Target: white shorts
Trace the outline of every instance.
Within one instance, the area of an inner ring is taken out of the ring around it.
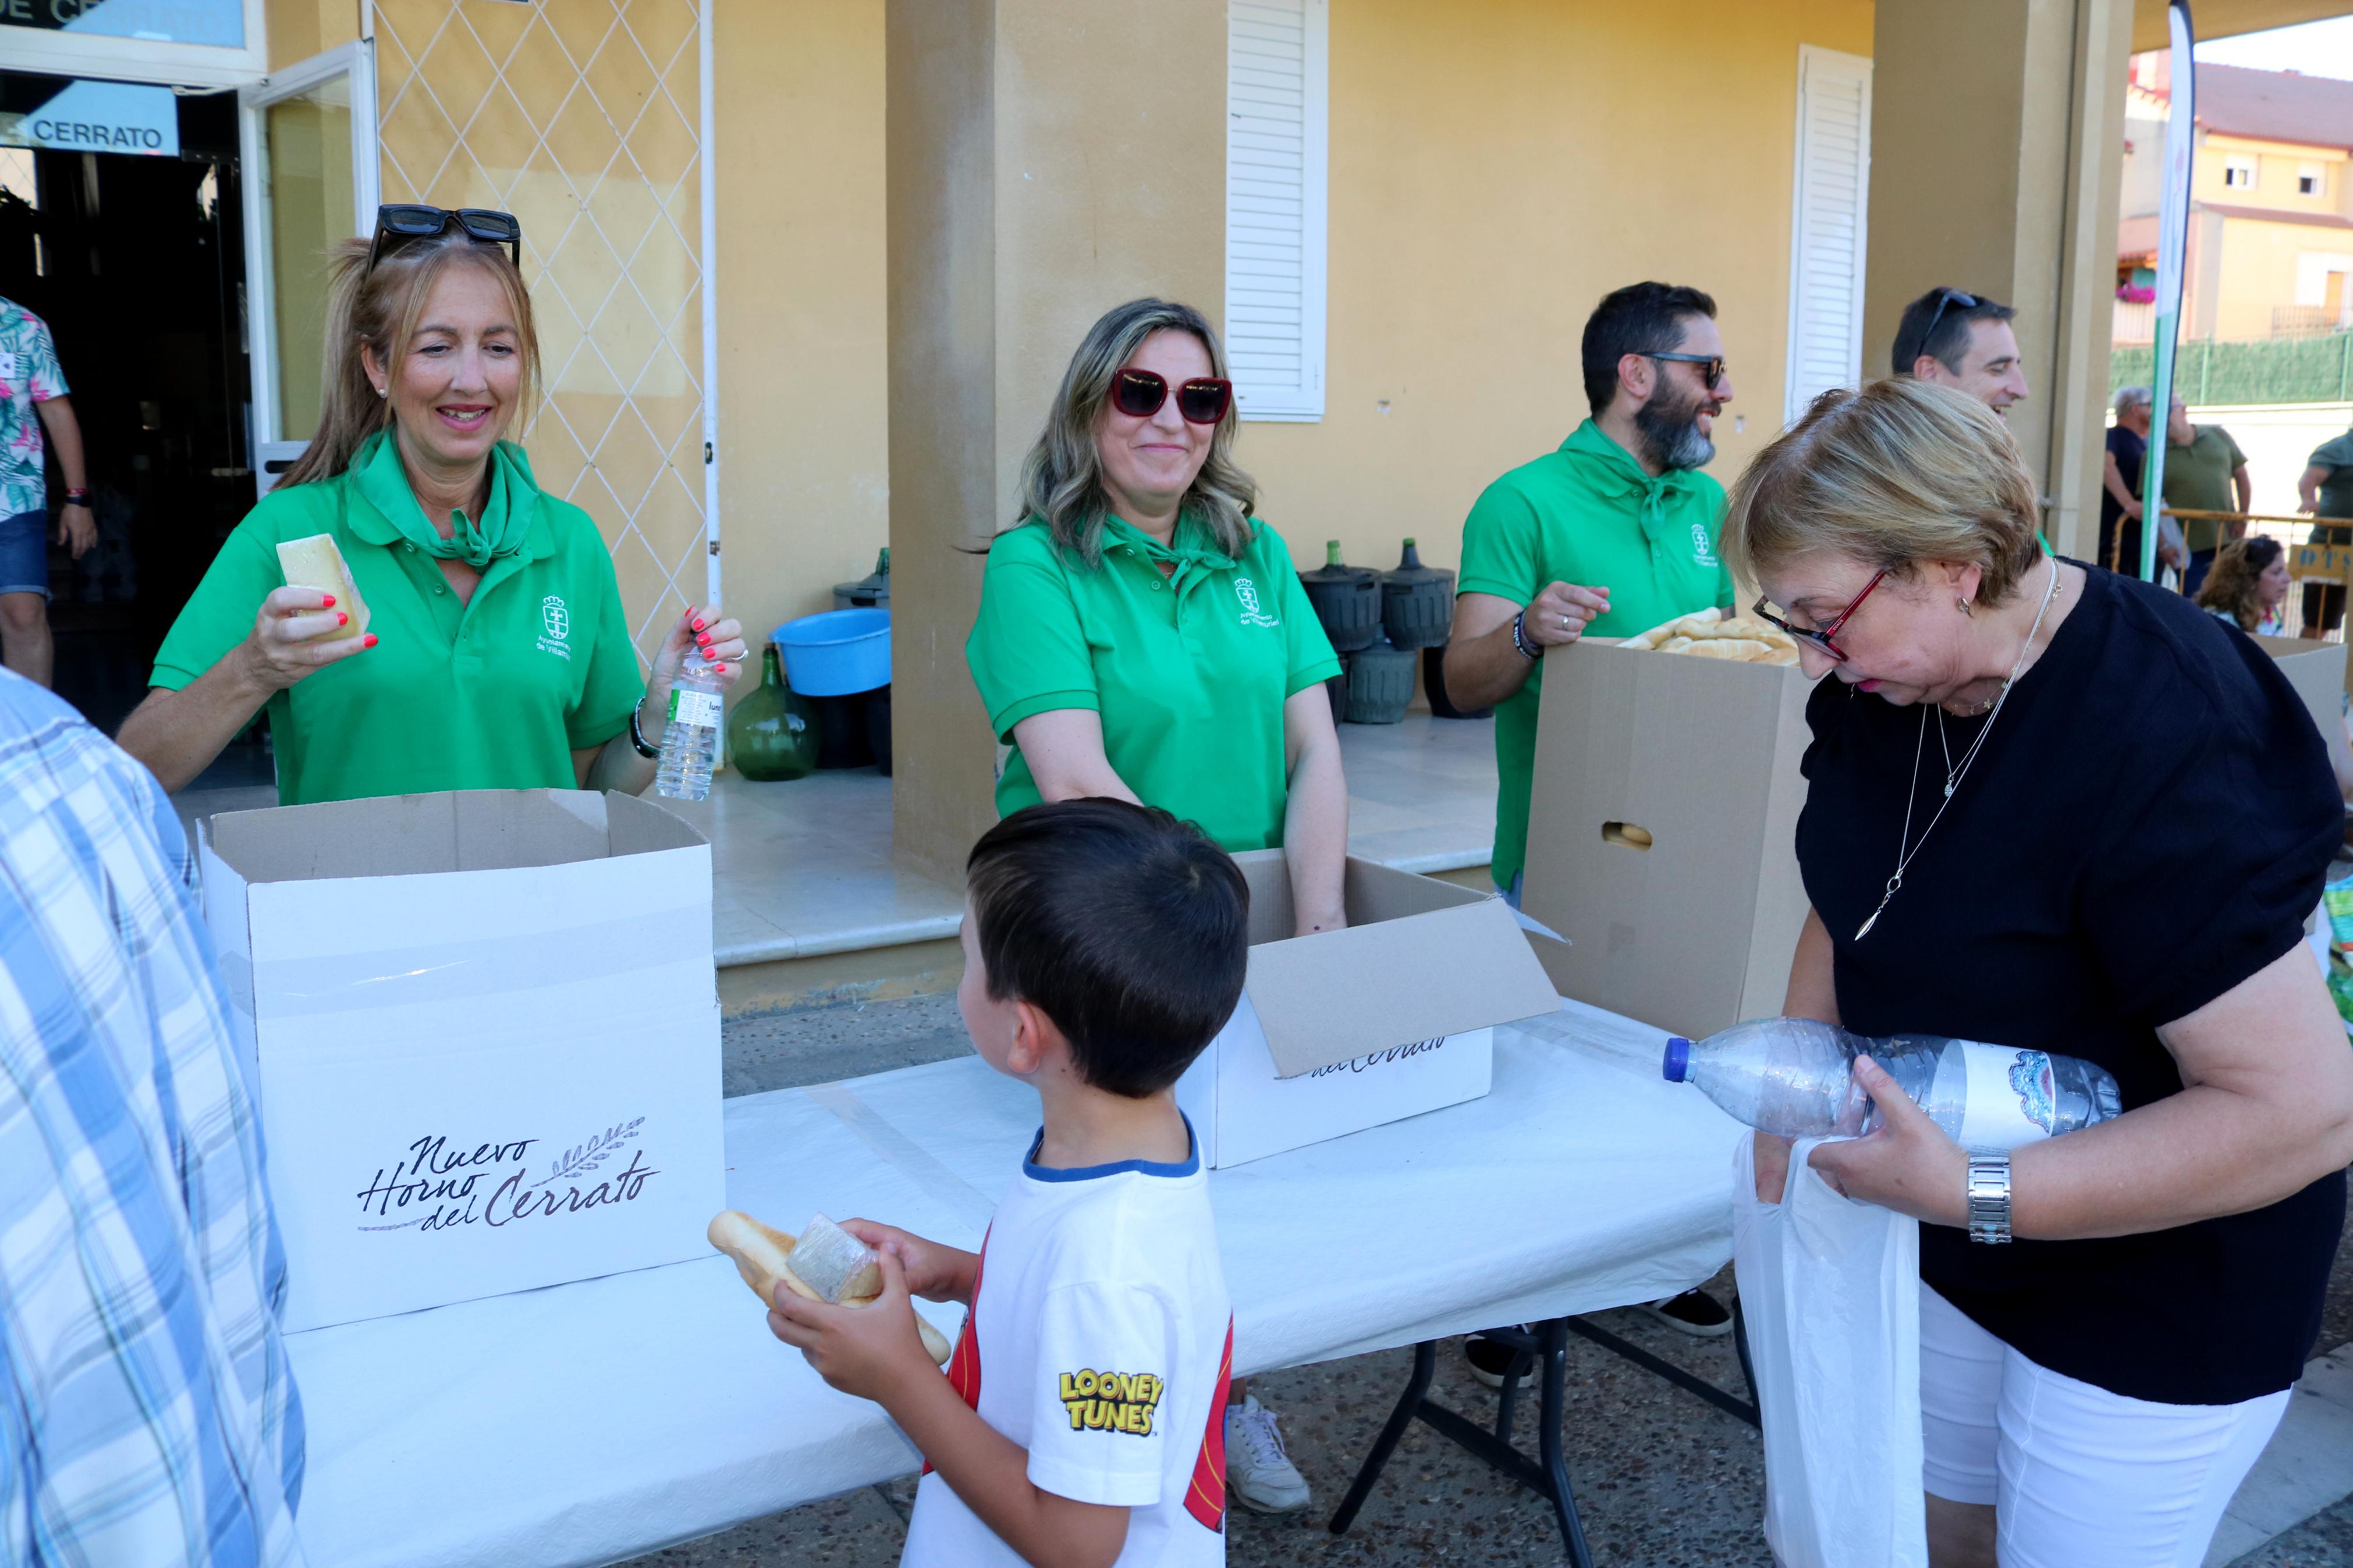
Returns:
[[[1920,1356],[1926,1493],[1956,1502],[1996,1505],[2000,1568],[2199,1568],[2224,1510],[2285,1413],[2290,1390],[2229,1405],[2168,1405],[2129,1398],[2044,1369],[1989,1334],[1924,1283],[1920,1288]]]

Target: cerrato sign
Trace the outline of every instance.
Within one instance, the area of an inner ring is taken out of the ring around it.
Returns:
[[[176,98],[170,88],[79,79],[29,113],[16,118],[12,128],[0,119],[0,142],[43,149],[176,157],[180,151]]]

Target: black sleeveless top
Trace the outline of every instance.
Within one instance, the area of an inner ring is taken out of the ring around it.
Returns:
[[[1836,994],[1844,1026],[1866,1036],[1914,1030],[2082,1057],[2116,1075],[2127,1112],[2182,1088],[2156,1029],[2226,993],[2298,943],[2343,830],[2343,807],[2323,745],[2301,700],[2262,647],[2184,598],[2093,567],[2077,606],[2004,705],[1998,726],[1868,939],[1853,939],[1895,868],[1921,716],[1826,678],[1810,699],[1809,795],[1796,840],[1806,887],[1833,941]],[[1976,1246],[1959,1227],[1922,1226],[1921,1277],[1970,1318],[2041,1366],[2129,1397],[2172,1404],[2233,1404],[2289,1386],[2312,1346],[2345,1211],[2346,1176],[2337,1172],[2262,1210],[2122,1238]],[[1915,837],[1941,803],[1945,756],[1932,710],[1919,769]],[[1986,721],[1947,718],[1945,737],[1957,762]]]

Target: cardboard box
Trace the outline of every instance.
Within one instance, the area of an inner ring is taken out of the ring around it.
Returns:
[[[269,1188],[290,1267],[284,1325],[290,1331],[707,1256],[702,1227],[725,1205],[710,847],[699,833],[659,807],[633,797],[564,790],[414,795],[217,816],[199,834],[204,904],[248,1049],[257,1052]]]
[[[1295,913],[1282,850],[1237,855],[1250,889],[1250,952],[1246,992],[1231,1020],[1181,1079],[1176,1092],[1209,1168],[1230,1166],[1483,1096],[1492,1085],[1492,1026],[1557,1009],[1556,993],[1507,906],[1491,895],[1351,858],[1345,871],[1345,930],[1294,938]]]
[[[2334,748],[2346,731],[2343,699],[2348,676],[2347,645],[2316,640],[2257,636],[2253,640],[2264,647],[2304,700],[2325,740]]]
[[[1746,664],[1634,650],[1588,637],[1546,656],[1522,908],[1570,943],[1546,960],[1563,994],[1696,1039],[1742,1019],[1778,1013],[1808,904],[1795,857],[1794,834],[1807,789],[1799,766],[1810,737],[1804,712],[1812,684],[1799,667]]]

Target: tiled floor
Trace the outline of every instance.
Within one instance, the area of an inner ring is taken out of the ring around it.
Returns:
[[[893,865],[891,781],[868,769],[826,772],[792,783],[756,784],[726,773],[702,804],[666,803],[711,837],[714,853],[714,936],[721,967],[925,941],[955,934],[962,901],[951,889]],[[1495,779],[1492,721],[1440,721],[1418,713],[1395,726],[1341,726],[1350,793],[1352,853],[1409,870],[1432,872],[1485,865],[1492,853]],[[274,790],[265,786],[185,791],[175,801],[184,818],[274,805]]]

